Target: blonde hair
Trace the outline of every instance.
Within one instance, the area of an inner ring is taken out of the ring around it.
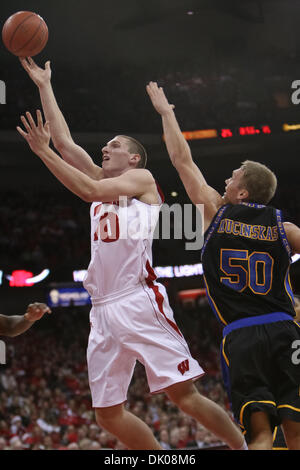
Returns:
[[[273,197],[276,191],[277,185],[277,180],[276,176],[268,167],[263,164],[253,161],[247,160],[242,162],[241,169],[243,170],[243,174],[242,183],[249,194],[247,201],[250,202],[254,202],[267,205]]]

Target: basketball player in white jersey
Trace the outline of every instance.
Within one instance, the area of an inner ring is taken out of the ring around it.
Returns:
[[[89,381],[98,424],[117,437],[129,449],[162,449],[149,427],[137,417],[125,409],[124,403],[137,359],[144,365],[151,394],[164,391],[179,408],[196,419],[234,449],[246,449],[243,436],[223,409],[198,393],[193,381],[204,373],[198,363],[191,357],[188,346],[175,322],[164,287],[157,282],[152,266],[152,237],[162,200],[153,177],[144,167],[146,162],[146,153],[141,144],[127,136],[116,136],[102,148],[102,168],[94,164],[90,156],[74,142],[54,96],[50,81],[51,73],[49,61],[43,69],[39,68],[31,58],[21,60],[23,66],[39,89],[44,112],[47,121],[44,126],[41,113],[37,110],[37,125],[29,112],[21,117],[25,130],[17,128],[32,149],[62,184],[83,200],[91,203],[91,260],[84,284],[92,298],[91,327],[87,354]],[[50,131],[53,143],[63,159],[49,147]]]

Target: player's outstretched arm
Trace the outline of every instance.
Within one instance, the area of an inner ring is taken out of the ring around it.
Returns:
[[[35,302],[35,303],[28,305],[25,315],[14,315],[12,316],[0,315],[0,335],[12,337],[19,335],[23,333],[28,330],[32,326],[35,321],[39,320],[47,313],[51,313],[50,308],[46,304],[42,303]]]
[[[47,61],[44,69],[37,65],[31,57],[26,58],[20,58],[20,62],[30,77],[37,86],[39,90],[42,105],[46,120],[50,123],[51,138],[55,147],[67,162],[85,173],[95,179],[101,179],[102,175],[102,170],[100,166],[95,165],[92,159],[85,150],[74,142],[68,126],[62,113],[58,105],[52,88],[51,79],[52,72],[51,70],[50,61]]]
[[[49,147],[50,136],[49,123],[43,124],[43,119],[40,111],[38,109],[37,114],[37,124],[28,111],[25,116],[20,116],[26,131],[18,126],[17,130],[27,142],[31,149],[44,163],[56,178],[67,188],[86,202],[100,201],[105,202],[114,200],[121,196],[134,197],[142,197],[152,193],[155,182],[153,177],[149,171],[144,169],[135,169],[129,170],[120,176],[112,178],[107,178],[97,181],[72,166],[65,161]]]
[[[202,173],[198,167],[194,162],[192,157],[190,148],[181,131],[174,112],[174,106],[169,103],[162,88],[158,86],[156,82],[150,82],[146,88],[148,94],[155,109],[161,116],[165,141],[168,153],[173,164],[178,172],[180,177],[191,200],[195,204],[205,204],[204,213],[207,224],[209,223],[220,206],[224,203],[222,197],[215,189],[208,185]]]

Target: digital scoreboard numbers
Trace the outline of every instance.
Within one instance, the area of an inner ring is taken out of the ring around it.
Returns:
[[[211,129],[201,129],[190,131],[183,131],[182,133],[186,140],[214,139],[218,138],[221,139],[226,139],[239,137],[244,136],[249,136],[266,135],[288,133],[286,132],[296,131],[300,132],[300,123],[284,123],[280,124],[276,124],[271,126],[270,124],[254,125],[249,125],[234,127],[223,127],[218,129],[209,128]],[[163,134],[163,140],[165,140],[165,136]]]
[[[220,138],[224,139],[243,136],[268,135],[270,135],[272,132],[270,125],[264,124],[259,126],[251,125],[235,127],[226,127],[218,129],[201,129],[190,131],[183,131],[182,133],[186,140],[190,140],[211,139]],[[165,136],[163,134],[163,140],[165,140]],[[281,128],[285,131],[284,127]]]
[[[252,136],[262,134],[270,134],[272,133],[271,128],[269,125],[264,125],[258,126],[250,125],[248,126],[241,126],[237,128],[231,129],[233,128],[222,128],[218,133],[219,136],[223,138],[229,138],[239,136]]]

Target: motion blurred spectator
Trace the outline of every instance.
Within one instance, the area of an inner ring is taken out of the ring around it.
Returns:
[[[172,449],[171,448],[170,443],[169,433],[167,429],[162,429],[159,434],[159,442],[163,449],[168,450]]]
[[[85,353],[86,342],[89,331],[89,307],[56,308],[46,323],[38,325],[26,334],[19,337],[7,339],[7,346],[13,344],[15,348],[12,358],[8,356],[8,364],[4,369],[0,369],[0,447],[12,449],[43,450],[55,449],[60,450],[74,449],[79,450],[124,449],[123,445],[110,434],[96,424],[88,386]],[[166,449],[175,449],[200,446],[199,441],[205,442],[205,446],[217,446],[219,442],[204,429],[200,435],[195,421],[176,408],[164,394],[150,396],[144,368],[138,363],[132,381],[132,386],[126,406],[139,416],[143,417]],[[175,313],[179,319],[184,316],[183,330],[189,331],[190,342],[194,345],[195,357],[202,363],[210,363],[209,372],[195,384],[204,395],[212,397],[226,409],[225,394],[222,385],[218,363],[218,358],[215,353],[216,335],[213,322],[208,321],[205,329],[196,328],[195,320],[187,315],[178,305]],[[206,350],[202,350],[202,341],[206,338]]]

